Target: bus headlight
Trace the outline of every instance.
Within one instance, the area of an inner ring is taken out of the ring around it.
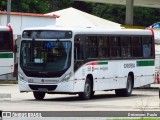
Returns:
[[[21,81],[24,81],[24,78],[22,74],[20,73],[18,73],[18,76]]]
[[[64,78],[63,78],[61,82],[68,82],[69,78],[71,77],[71,73],[67,73],[69,74],[66,74]]]

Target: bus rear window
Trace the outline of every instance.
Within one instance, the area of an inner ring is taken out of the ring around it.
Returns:
[[[9,31],[0,31],[0,51],[11,51],[13,46],[12,45],[12,41],[13,37],[12,39],[12,33]]]

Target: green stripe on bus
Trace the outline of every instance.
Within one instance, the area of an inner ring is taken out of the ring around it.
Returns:
[[[98,65],[103,65],[108,64],[108,62],[98,62]]]
[[[0,53],[0,58],[13,58],[13,53]]]
[[[154,60],[150,61],[137,61],[137,66],[154,66]]]

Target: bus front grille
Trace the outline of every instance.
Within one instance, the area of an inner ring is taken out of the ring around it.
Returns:
[[[29,85],[29,87],[33,90],[38,90],[45,89],[49,91],[55,90],[57,87],[57,85]]]

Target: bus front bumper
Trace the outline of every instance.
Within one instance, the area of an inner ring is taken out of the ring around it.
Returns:
[[[35,91],[44,92],[48,93],[47,92],[51,93],[54,92],[52,93],[57,92],[70,92],[68,93],[74,92],[74,82],[72,81],[65,82],[61,82],[57,84],[47,84],[43,83],[45,84],[35,83],[29,83],[25,81],[20,81],[19,79],[19,88],[20,92],[31,92]]]

